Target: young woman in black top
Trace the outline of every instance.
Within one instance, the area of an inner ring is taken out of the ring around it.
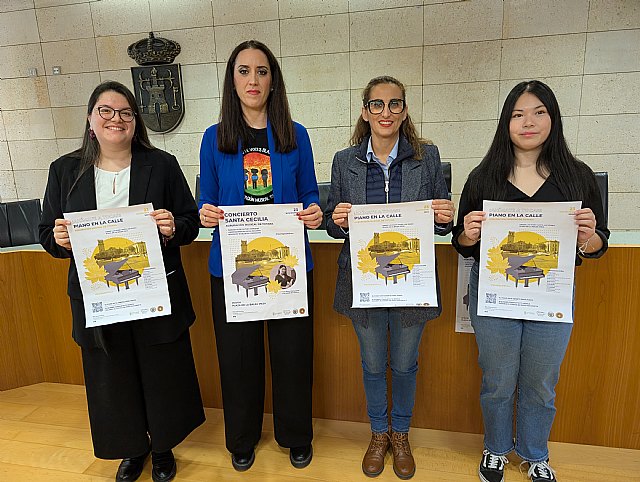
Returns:
[[[553,202],[582,200],[582,209],[575,211],[575,221],[578,227],[576,251],[576,265],[581,265],[581,258],[598,258],[607,250],[609,233],[606,226],[600,194],[594,174],[590,168],[571,154],[564,138],[558,103],[551,89],[543,83],[535,80],[517,84],[506,98],[491,147],[482,161],[470,174],[462,192],[457,223],[453,230],[452,243],[461,255],[475,259],[470,278],[470,314],[479,350],[479,361],[483,374],[480,397],[485,431],[484,443],[485,447],[479,469],[479,478],[485,482],[503,482],[505,465],[508,461],[505,455],[514,450],[529,466],[528,475],[533,482],[556,481],[555,474],[549,465],[548,439],[555,413],[555,387],[572,328],[572,323],[544,322],[482,316],[477,316],[479,258],[482,223],[485,217],[482,207],[483,200],[522,202]],[[515,437],[512,429],[516,388],[518,394]]]

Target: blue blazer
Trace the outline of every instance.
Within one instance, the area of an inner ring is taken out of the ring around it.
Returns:
[[[294,122],[297,148],[288,153],[277,153],[270,122],[267,120],[267,133],[270,156],[274,202],[278,204],[302,202],[304,208],[314,203],[319,204],[319,195],[315,173],[311,143],[306,129],[301,125]],[[205,203],[217,206],[231,206],[244,205],[244,172],[242,152],[240,146],[236,154],[229,154],[219,151],[217,145],[217,123],[206,130],[203,137],[200,153],[200,192],[199,209]],[[219,228],[214,229],[209,259],[209,271],[213,276],[222,277],[222,267]],[[312,270],[313,264],[307,235],[305,229],[305,246],[307,271]]]

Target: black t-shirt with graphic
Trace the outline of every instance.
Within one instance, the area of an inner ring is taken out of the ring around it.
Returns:
[[[242,150],[244,169],[244,205],[266,204],[270,204],[274,203],[270,157],[267,134],[267,129],[256,129],[250,128],[254,138],[244,144]]]

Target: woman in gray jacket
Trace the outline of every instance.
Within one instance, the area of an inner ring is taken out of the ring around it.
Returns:
[[[437,307],[415,308],[351,308],[352,288],[348,217],[352,204],[365,204],[433,200],[436,234],[444,235],[451,231],[455,205],[448,199],[448,190],[443,176],[437,147],[419,137],[408,113],[404,85],[393,77],[384,76],[372,79],[364,89],[362,111],[351,139],[351,147],[336,153],[333,161],[330,192],[326,212],[328,233],[331,237],[345,239],[338,261],[339,266],[334,305],[336,311],[351,318],[360,344],[365,392],[372,433],[371,441],[362,463],[363,472],[368,476],[377,476],[383,471],[385,454],[392,447],[394,472],[402,479],[411,478],[415,472],[415,464],[408,441],[408,433],[415,399],[418,349],[426,321],[438,317],[441,312],[440,301]],[[387,354],[388,337],[390,337],[390,364],[392,372],[392,395],[391,430],[388,426],[386,369],[388,365]],[[440,300],[439,284],[437,284],[438,300]]]

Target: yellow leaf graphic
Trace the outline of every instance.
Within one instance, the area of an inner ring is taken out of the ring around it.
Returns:
[[[279,282],[275,280],[270,280],[267,286],[267,290],[270,292],[274,293],[278,293],[282,288],[280,283]]]
[[[488,253],[489,259],[486,267],[492,273],[505,273],[505,271],[509,266],[508,260],[503,257],[499,246],[489,249]]]
[[[370,273],[375,274],[375,270],[378,266],[376,258],[372,258],[366,247],[358,251],[358,257],[359,261],[358,264],[358,268],[363,274]]]
[[[99,282],[100,281],[104,282],[104,278],[107,274],[106,270],[102,267],[98,265],[96,261],[92,256],[84,260],[83,264],[86,270],[85,273],[85,278],[93,283]]]
[[[282,263],[283,264],[291,268],[292,268],[298,265],[298,260],[297,256],[292,255],[288,255],[283,258]]]

